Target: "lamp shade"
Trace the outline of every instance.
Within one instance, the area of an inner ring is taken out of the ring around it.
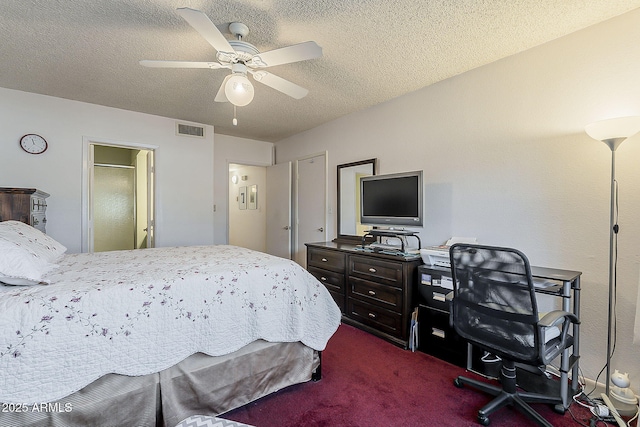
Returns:
[[[233,104],[240,107],[248,105],[253,100],[254,94],[254,90],[253,86],[246,76],[239,74],[235,74],[228,79],[225,85],[225,94],[228,100]]]
[[[639,132],[640,132],[640,116],[629,116],[598,121],[590,124],[585,127],[585,132],[591,137],[600,141],[619,139],[623,140]]]

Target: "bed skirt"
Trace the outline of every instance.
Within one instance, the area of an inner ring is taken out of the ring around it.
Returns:
[[[309,381],[320,364],[318,352],[300,343],[274,343],[258,340],[229,355],[212,357],[199,353],[193,355],[176,365],[158,373],[136,377],[113,374],[106,375],[79,391],[56,402],[31,405],[0,404],[0,426],[41,427],[108,426],[173,427],[182,420],[194,414],[207,415],[218,415],[246,404],[290,385]]]

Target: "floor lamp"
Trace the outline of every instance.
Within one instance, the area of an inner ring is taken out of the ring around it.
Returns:
[[[616,222],[616,212],[617,200],[615,174],[615,153],[619,145],[629,137],[640,132],[640,116],[634,116],[630,117],[623,117],[599,121],[586,126],[585,131],[590,137],[603,142],[611,149],[611,183],[610,206],[610,226],[609,273],[608,327],[607,332],[608,333],[606,363],[606,394],[608,397],[610,393],[611,369],[611,353],[613,341],[613,334],[615,306],[615,259],[616,253],[615,236],[618,232],[618,225]]]

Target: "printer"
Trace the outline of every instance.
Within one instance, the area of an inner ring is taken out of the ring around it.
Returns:
[[[420,254],[424,263],[433,266],[450,267],[449,249],[449,245],[442,245],[438,246],[433,246],[420,249]]]
[[[475,238],[453,237],[443,245],[426,247],[427,248],[420,249],[420,254],[424,263],[428,265],[450,268],[450,263],[449,250],[450,246],[456,243],[466,243],[475,244],[478,240]]]

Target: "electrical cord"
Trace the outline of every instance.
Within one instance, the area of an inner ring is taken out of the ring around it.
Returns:
[[[581,407],[588,408],[591,414],[593,415],[589,421],[589,427],[596,427],[600,425],[609,426],[619,426],[614,416],[609,413],[609,409],[603,400],[599,398],[594,399],[585,394],[584,391],[582,391],[573,396],[573,401]],[[618,427],[632,427],[632,423],[639,417],[639,411],[637,408],[635,415]],[[569,407],[570,416],[579,424],[583,426],[585,425],[582,420],[577,419]],[[634,426],[638,427],[637,422]]]
[[[640,413],[640,406],[639,409],[637,409],[635,414],[627,423],[628,426],[630,427],[632,422],[636,420],[638,417]],[[636,426],[638,426],[638,423],[636,423]]]

